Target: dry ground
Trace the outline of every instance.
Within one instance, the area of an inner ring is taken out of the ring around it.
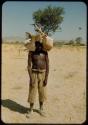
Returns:
[[[34,110],[35,108],[33,115],[28,120],[25,116],[26,111],[29,106],[28,102],[27,101],[28,95],[29,81],[27,69],[27,56],[28,52],[27,51],[23,51],[20,45],[3,44],[2,47],[2,74],[1,95],[2,100],[1,113],[1,118],[3,122],[8,123],[83,123],[86,119],[86,48],[84,47],[69,47],[53,48],[50,52],[49,50],[50,67],[50,71],[47,88],[47,100],[45,104],[45,107],[46,117],[41,117],[37,112],[38,107],[39,109],[38,100],[38,95],[36,96],[36,100]]]

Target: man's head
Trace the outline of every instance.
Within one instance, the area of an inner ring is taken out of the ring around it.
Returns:
[[[36,40],[35,45],[37,51],[41,51],[43,48],[42,42],[41,44],[38,40],[37,42]]]

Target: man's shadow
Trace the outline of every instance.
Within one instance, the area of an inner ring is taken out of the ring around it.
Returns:
[[[2,106],[7,108],[13,111],[18,112],[23,114],[27,113],[28,110],[30,110],[30,108],[25,107],[17,103],[16,102],[9,99],[4,99],[6,100],[1,100],[1,104]],[[39,113],[37,109],[35,109],[32,111]]]
[[[2,106],[8,108],[13,111],[18,112],[23,114],[27,112],[28,108],[21,105],[9,99],[5,99],[7,100],[2,100],[1,102]]]

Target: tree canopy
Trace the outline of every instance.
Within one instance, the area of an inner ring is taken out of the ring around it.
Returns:
[[[77,37],[75,40],[77,44],[80,44],[82,41],[82,37]]]
[[[44,9],[40,9],[36,11],[33,13],[33,17],[34,23],[41,25],[42,31],[47,33],[51,33],[51,34],[55,32],[57,29],[61,29],[60,24],[62,23],[64,16],[63,18],[64,12],[64,8],[60,7],[51,7],[50,5],[48,6]]]

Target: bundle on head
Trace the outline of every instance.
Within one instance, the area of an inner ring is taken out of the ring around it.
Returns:
[[[37,35],[32,35],[32,34],[27,32],[26,33],[29,39],[30,39],[29,42],[27,44],[25,40],[26,46],[28,49],[36,50],[34,49],[35,47],[34,46],[35,46],[35,43],[36,41],[40,41],[43,44],[43,47],[45,51],[50,51],[53,48],[53,39],[48,36],[45,33],[42,32],[41,28],[38,27],[37,25],[34,25],[38,33],[40,34],[37,34]],[[33,49],[32,48],[33,48]]]
[[[47,51],[51,50],[53,47],[53,39],[48,36],[48,34],[46,34],[43,32],[42,32],[41,28],[39,28],[35,23],[34,27],[35,25],[36,31],[37,31],[41,34],[43,46],[44,50]]]

